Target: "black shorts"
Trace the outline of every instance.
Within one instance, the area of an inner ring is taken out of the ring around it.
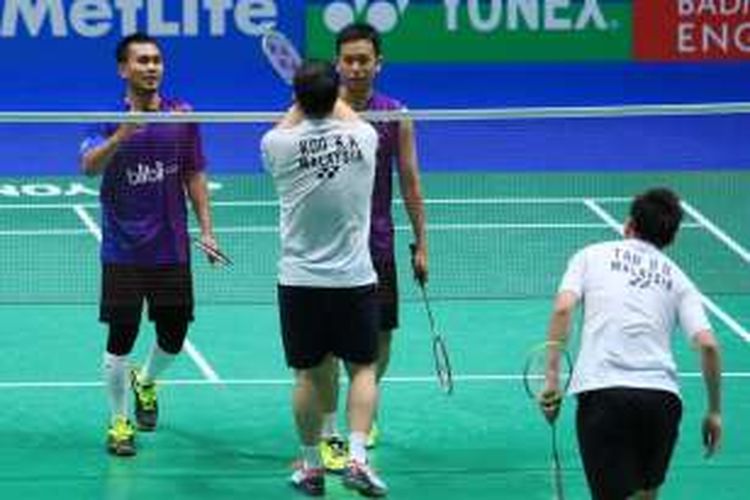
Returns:
[[[132,324],[139,324],[144,300],[148,305],[148,315],[150,320],[157,321],[163,318],[169,321],[180,320],[193,321],[194,301],[191,270],[189,265],[176,265],[142,266],[122,264],[103,264],[100,310],[100,321],[105,323]]]
[[[327,354],[331,354],[346,361],[358,364],[370,364],[376,360],[378,340],[378,309],[376,303],[375,285],[349,288],[328,288],[284,286],[278,285],[278,297],[282,336],[287,365],[297,369],[305,369],[314,367],[321,363]]]
[[[379,331],[391,331],[397,329],[399,324],[399,305],[397,272],[395,259],[383,259],[379,260],[373,258],[373,264],[378,275],[377,296],[377,300],[380,310]]]
[[[623,388],[613,388],[586,392],[579,395],[576,422],[579,445],[589,487],[593,500],[624,500],[637,491],[657,488],[664,482],[665,476],[678,435],[682,411],[682,403],[678,396],[670,392],[658,390]]]

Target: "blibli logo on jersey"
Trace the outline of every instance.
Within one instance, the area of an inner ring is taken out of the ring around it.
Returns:
[[[372,1],[360,0],[347,1],[343,0],[335,0],[327,5],[323,14],[325,24],[329,30],[335,33],[357,20],[364,20],[381,33],[388,33],[395,28],[409,4],[410,0],[376,0]]]
[[[163,163],[159,161],[156,161],[153,166],[147,164],[139,163],[135,169],[127,168],[126,173],[129,185],[134,186],[149,184],[159,183],[163,182],[166,174],[169,173],[173,173],[177,170],[174,168],[165,167]]]

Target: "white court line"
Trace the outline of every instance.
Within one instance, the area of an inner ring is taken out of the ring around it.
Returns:
[[[681,203],[686,212],[697,221],[701,225],[741,258],[746,263],[750,263],[750,252],[704,215],[700,211],[683,199]],[[741,330],[746,331],[732,317],[727,315],[713,303],[710,299],[706,298],[708,302],[707,306],[727,324],[731,323],[736,327],[735,331]],[[745,341],[750,342],[750,336],[741,335]]]
[[[208,362],[202,354],[198,351],[190,340],[186,338],[183,345],[185,351],[195,363],[208,381],[216,383],[222,384],[223,382],[218,374]]]
[[[428,222],[426,226],[428,231],[443,231],[466,230],[486,230],[545,229],[608,229],[609,225],[600,223],[467,223],[463,224],[457,223],[450,224],[442,223],[435,223],[431,224]],[[398,231],[412,231],[412,227],[408,225],[398,225],[394,227]]]
[[[746,249],[693,206],[683,199],[681,203],[687,213],[697,221],[730,249],[738,255],[741,259],[750,264],[750,252]]]
[[[221,380],[197,379],[176,379],[159,381],[160,385],[177,386],[254,386],[258,387],[279,386],[290,386],[295,381],[291,378],[225,379]],[[15,382],[0,382],[0,389],[58,389],[97,388],[104,386],[104,382],[98,381],[19,381]],[[523,376],[518,374],[469,374],[461,375],[457,374],[453,376],[454,381],[470,383],[495,382],[504,382],[517,383],[522,381]],[[382,381],[389,384],[437,384],[435,375],[425,376],[398,376],[384,377]],[[739,380],[750,379],[750,372],[726,372],[722,374],[722,379],[732,379]],[[700,372],[681,372],[678,377],[685,379],[702,379],[704,375]]]
[[[429,231],[450,231],[461,230],[465,231],[478,230],[553,230],[558,229],[562,230],[579,229],[609,229],[610,226],[604,223],[488,223],[466,224],[444,224],[437,223],[428,225]],[[27,236],[61,236],[90,235],[91,231],[87,229],[70,229],[12,230],[0,230],[0,237]],[[279,231],[276,225],[261,226],[227,226],[214,228],[214,232],[218,234],[275,234]],[[701,229],[705,227],[698,223],[684,223],[681,228],[690,229]],[[411,232],[412,228],[408,225],[395,225],[395,231]],[[197,233],[200,228],[190,228],[191,232]]]
[[[514,229],[607,229],[608,225],[600,223],[467,223],[463,224],[457,223],[427,223],[427,231],[483,230]],[[215,228],[213,232],[220,233],[278,233],[278,225],[272,225],[265,226],[261,225],[259,226],[228,226]],[[411,225],[397,225],[393,228],[398,231],[412,231]],[[192,231],[197,231],[197,228],[193,228]]]
[[[427,205],[468,205],[507,204],[511,205],[516,204],[579,204],[586,198],[582,197],[489,197],[485,198],[427,198],[422,201]],[[212,201],[212,205],[218,206],[235,207],[273,207],[278,206],[278,202],[273,200],[248,200],[220,201]],[[620,197],[603,197],[599,198],[594,198],[598,201],[608,203],[625,203],[630,201],[630,198]],[[405,202],[400,198],[394,198],[393,204],[402,204]]]
[[[488,198],[428,198],[423,201],[427,205],[458,205],[527,204],[579,204],[589,198],[583,197],[490,197]],[[0,203],[0,210],[5,209],[71,209],[76,206],[87,208],[98,208],[99,204],[93,203],[72,204],[60,203],[24,203],[4,204]],[[212,206],[221,207],[277,207],[279,203],[275,200],[212,200]],[[604,203],[627,203],[631,199],[622,197],[595,197],[594,200]],[[396,204],[404,204],[403,200],[399,198],[392,200]]]
[[[447,198],[425,199],[423,203],[434,205],[474,205],[497,204],[506,204],[510,205],[517,204],[580,204],[587,197],[491,197],[487,198]],[[593,198],[598,201],[605,202],[616,202],[621,203],[629,201],[629,198],[615,197],[603,197],[601,198]],[[404,203],[403,199],[394,199],[394,203],[400,204]]]
[[[59,236],[82,235],[89,235],[90,231],[87,229],[42,229],[38,230],[0,230],[0,236]]]
[[[624,232],[623,228],[622,223],[618,222],[611,214],[598,204],[595,200],[591,199],[586,199],[582,201],[586,206],[604,221],[608,227],[614,230],[622,236]]]
[[[97,223],[92,216],[88,213],[84,207],[79,205],[72,207],[76,214],[81,220],[89,233],[93,235],[96,238],[98,242],[102,242],[102,235],[101,230]]]
[[[80,204],[64,203],[18,203],[8,204],[0,203],[0,209],[6,209],[10,210],[17,209],[19,210],[28,209],[32,210],[37,209],[64,209],[69,210],[75,207],[92,208],[97,208],[99,204],[88,204],[84,203]]]
[[[186,352],[195,363],[206,378],[206,379],[220,384],[221,379],[205,358],[194,346],[189,339],[185,339],[183,346]],[[82,205],[76,205],[72,208],[84,224],[89,232],[101,243],[102,237],[101,229],[93,218]]]
[[[704,305],[731,330],[745,341],[750,343],[750,333],[740,324],[724,311],[715,303],[705,295],[701,294],[701,300]],[[621,235],[623,234],[623,227],[621,223],[617,221],[593,199],[586,199],[584,204],[606,222],[614,230]]]

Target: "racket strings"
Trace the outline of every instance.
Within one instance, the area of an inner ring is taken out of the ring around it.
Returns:
[[[302,59],[299,53],[289,39],[281,33],[271,30],[264,35],[262,41],[262,47],[268,61],[278,76],[288,84],[292,83],[294,74],[296,70],[301,64]]]
[[[269,47],[271,54],[276,57],[281,61],[287,61],[293,57],[288,48],[280,44],[271,44]]]
[[[534,400],[553,403],[558,402],[567,391],[572,378],[572,361],[566,349],[558,344],[543,343],[535,348],[528,354],[524,368],[523,382],[527,393]],[[556,350],[559,355],[559,368],[557,378],[558,392],[547,394],[545,390],[547,386],[547,365],[551,350]]]
[[[438,383],[445,393],[449,395],[453,392],[453,386],[452,369],[445,341],[441,334],[437,330],[436,324],[428,296],[426,290],[426,286],[423,282],[418,282],[418,287],[420,288],[423,304],[428,317],[429,326],[432,337],[433,356]]]
[[[433,347],[435,362],[435,367],[439,382],[441,386],[447,393],[451,393],[453,389],[452,371],[449,356],[444,341],[440,336],[433,339]]]

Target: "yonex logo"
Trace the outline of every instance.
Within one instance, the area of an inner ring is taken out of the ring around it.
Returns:
[[[351,22],[368,22],[389,39],[388,58],[390,62],[448,62],[629,60],[632,56],[632,9],[622,7],[623,1],[607,0],[427,0],[420,1],[398,0],[318,0],[306,2],[307,40],[309,51],[319,56],[329,55],[332,38]],[[417,36],[393,36],[406,31]],[[732,0],[746,3],[750,0]]]
[[[410,0],[335,0],[328,4],[323,13],[325,26],[335,34],[356,20],[364,20],[381,33],[391,32],[396,26],[409,4]]]

